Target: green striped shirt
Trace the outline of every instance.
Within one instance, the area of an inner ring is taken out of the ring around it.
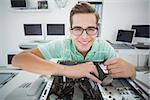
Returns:
[[[50,42],[43,45],[39,45],[38,48],[42,54],[43,56],[46,60],[55,59],[67,60],[80,61],[103,61],[111,58],[114,57],[118,56],[114,49],[110,46],[110,44],[106,42],[106,41],[99,37],[100,38],[96,38],[96,40],[95,40],[91,49],[87,54],[86,57],[85,57],[78,52],[74,43],[70,38],[66,38],[62,40],[60,40],[50,41]]]

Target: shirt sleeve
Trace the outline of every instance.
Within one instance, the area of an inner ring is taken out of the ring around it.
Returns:
[[[38,48],[43,56],[44,58],[44,59],[48,60],[54,58],[59,58],[60,56],[60,54],[62,46],[61,44],[64,44],[58,41],[50,41],[49,43],[43,44],[38,46]]]

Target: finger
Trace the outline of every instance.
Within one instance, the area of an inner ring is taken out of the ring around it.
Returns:
[[[120,67],[120,65],[116,64],[111,65],[107,66],[107,70],[115,69]]]
[[[115,69],[108,70],[109,74],[115,74],[123,72],[121,71],[123,70],[119,68],[115,68]]]
[[[96,66],[94,64],[93,68],[93,72],[91,73],[94,73],[98,78],[99,74]]]
[[[91,74],[90,74],[86,77],[100,84],[102,83],[100,80],[93,75]]]
[[[105,61],[104,64],[105,65],[107,66],[110,65],[117,63],[118,59],[119,58],[112,58],[110,59]]]
[[[93,65],[91,71],[90,69],[90,74],[92,74],[96,76],[97,77],[99,77],[99,74],[97,69],[95,65]]]
[[[99,76],[99,72],[98,74],[97,68],[94,72],[94,73],[98,78]]]

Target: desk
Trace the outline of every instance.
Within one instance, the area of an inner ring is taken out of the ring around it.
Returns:
[[[38,78],[39,76],[39,74],[36,74],[28,72],[21,70],[8,70],[4,69],[6,70],[2,69],[2,71],[0,68],[0,73],[9,73],[7,72],[14,73],[18,73],[15,77],[6,84],[1,88],[0,89],[0,100],[5,100],[5,97],[10,93],[16,88],[25,82],[32,82]]]
[[[33,41],[25,43],[21,43],[19,44],[19,48],[24,50],[27,49],[31,49],[37,47],[39,45],[50,42],[50,40],[40,40],[38,41]]]
[[[36,79],[41,75],[32,73],[26,71],[20,70],[8,70],[4,69],[6,70],[0,70],[0,73],[6,73],[4,72],[9,73],[7,72],[14,73],[18,73],[18,75],[16,76],[10,81],[1,88],[0,89],[0,100],[5,100],[5,97],[10,93],[16,88],[22,84],[26,82],[32,82],[36,80]],[[142,76],[140,73],[140,78]],[[138,75],[137,78],[139,77]]]
[[[150,97],[150,91],[149,93],[150,89],[150,69],[146,67],[145,68],[137,67],[136,70],[137,70],[136,73],[136,77],[135,82],[141,87],[142,87],[143,90],[147,91],[147,92],[149,95]]]

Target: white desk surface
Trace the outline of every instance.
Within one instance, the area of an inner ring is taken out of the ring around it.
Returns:
[[[139,84],[138,85],[150,95],[150,72],[146,71],[137,71],[136,74],[136,78],[135,82]]]
[[[146,55],[149,54],[150,54],[150,50],[148,49],[115,49],[116,51],[121,53],[125,53],[130,54],[128,53],[137,54],[141,54],[145,55],[146,53]]]
[[[40,75],[38,74],[36,74],[28,72],[21,70],[1,70],[0,68],[0,73],[6,73],[10,72],[15,73],[19,73],[17,75],[2,87],[0,89],[0,100],[5,100],[5,97],[10,93],[14,90],[13,89],[17,88],[19,86],[25,82],[32,82],[37,79]]]

